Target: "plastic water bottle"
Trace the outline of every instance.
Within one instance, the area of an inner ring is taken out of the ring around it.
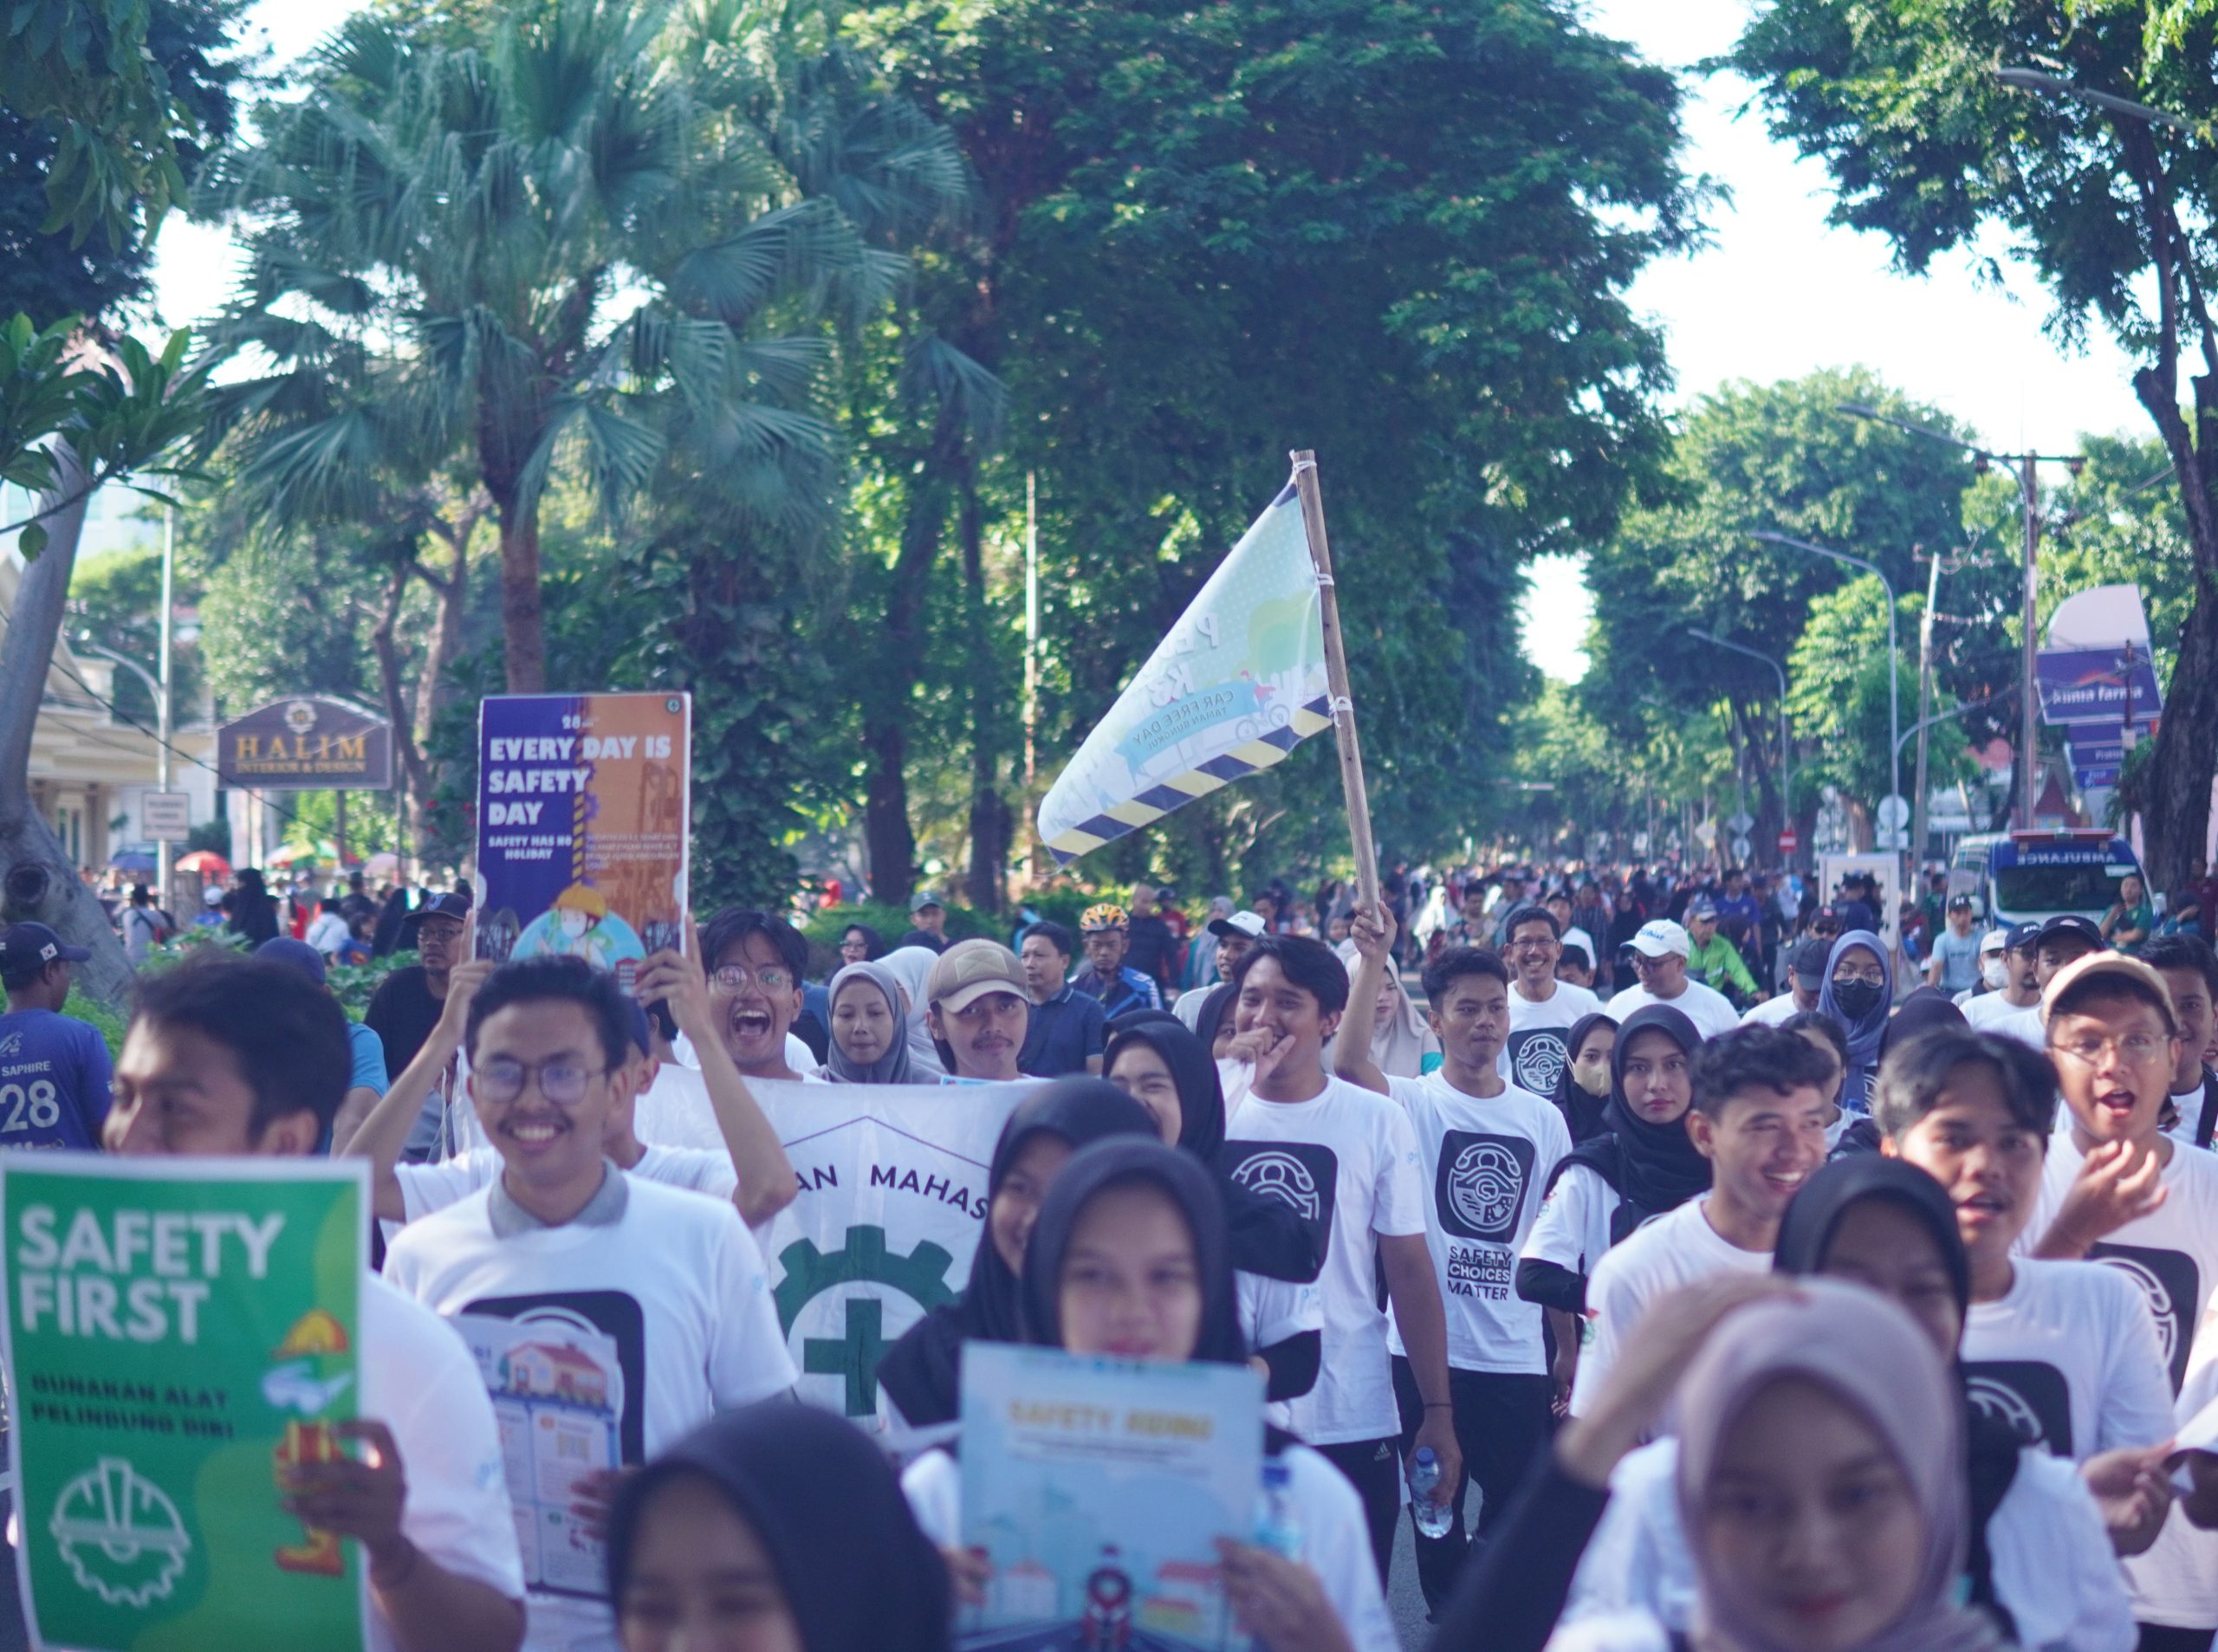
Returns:
[[[1432,1495],[1441,1483],[1441,1466],[1431,1448],[1419,1448],[1407,1477],[1412,1519],[1419,1534],[1429,1539],[1440,1539],[1449,1534],[1455,1516],[1451,1502],[1433,1502]]]
[[[1292,1494],[1289,1467],[1281,1461],[1271,1460],[1264,1463],[1261,1494],[1257,1513],[1255,1539],[1257,1545],[1292,1561],[1301,1558],[1303,1535]]]

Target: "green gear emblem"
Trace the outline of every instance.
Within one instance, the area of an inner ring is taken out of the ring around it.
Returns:
[[[921,1240],[905,1257],[887,1251],[885,1229],[873,1224],[848,1228],[844,1248],[827,1255],[807,1239],[794,1241],[779,1254],[785,1275],[774,1293],[782,1331],[789,1338],[801,1310],[818,1295],[846,1284],[867,1283],[888,1286],[912,1299],[924,1312],[957,1299],[945,1279],[953,1254],[936,1243]],[[801,1370],[807,1374],[837,1376],[845,1381],[845,1413],[852,1417],[873,1415],[877,1407],[876,1369],[887,1346],[883,1335],[882,1302],[877,1298],[856,1297],[846,1301],[842,1338],[807,1338],[801,1345]]]

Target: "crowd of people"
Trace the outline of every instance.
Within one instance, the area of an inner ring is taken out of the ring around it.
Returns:
[[[214,910],[250,943],[141,977],[120,1055],[62,1010],[81,950],[34,922],[0,931],[0,1079],[31,1095],[0,1145],[141,1155],[349,1155],[367,1162],[380,1261],[364,1288],[360,1455],[293,1470],[288,1508],[361,1546],[378,1645],[412,1651],[942,1649],[992,1578],[962,1528],[963,1351],[1007,1342],[1141,1361],[1250,1364],[1261,1377],[1256,1426],[1290,1519],[1222,1534],[1222,1577],[1242,1623],[1269,1652],[1391,1652],[1386,1597],[1399,1520],[1412,1520],[1416,1578],[1443,1649],[2210,1651],[2218,1616],[2218,1346],[2202,1333],[2218,1273],[2218,965],[2188,901],[1988,930],[1942,887],[1905,903],[1887,940],[1873,886],[1818,890],[1759,873],[1508,865],[1483,874],[1394,871],[1375,905],[1336,885],[1300,900],[1282,883],[1190,923],[1151,887],[996,939],[948,940],[941,898],[921,893],[897,945],[855,925],[820,983],[803,934],[778,914],[731,908],[639,964],[631,991],[578,958],[477,961],[466,893],[328,905],[349,935],[414,955],[351,1022],[328,987],[334,953],[245,872]],[[885,1350],[866,1427],[801,1405],[757,1236],[800,1190],[756,1088],[776,1083],[1027,1085],[996,1146],[968,1286]],[[491,1402],[450,1316],[548,1290],[621,1296],[640,1326],[643,1391],[619,1472],[587,1481],[570,1517],[606,1541],[605,1589],[526,1590]]]

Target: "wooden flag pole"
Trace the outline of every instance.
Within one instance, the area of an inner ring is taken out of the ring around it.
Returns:
[[[1290,453],[1307,542],[1320,585],[1322,627],[1330,704],[1334,724],[1360,903],[1375,909],[1381,897],[1358,729],[1351,690],[1314,451],[1302,449]]]

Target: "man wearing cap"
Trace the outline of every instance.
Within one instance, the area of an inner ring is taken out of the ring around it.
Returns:
[[[1994,991],[1975,996],[1963,1005],[1966,1020],[1975,1029],[2014,1037],[2036,1048],[2045,1047],[2046,1038],[2040,1021],[2040,980],[2039,971],[2040,924],[2024,922],[2012,926],[2003,936],[2001,984]]]
[[[924,946],[936,953],[944,953],[949,944],[944,933],[946,915],[940,897],[931,891],[919,889],[912,896],[909,904],[912,929],[901,936],[896,947]]]
[[[1969,1004],[1974,999],[1999,994],[2010,980],[2010,969],[2006,959],[2008,931],[1998,929],[1987,931],[1979,940],[1978,979],[1973,988],[1954,994],[1953,1001],[1961,1007]]]
[[[2012,1036],[2040,1048],[2046,1043],[2042,999],[2050,983],[2070,964],[2084,957],[2109,950],[2097,924],[2079,914],[2063,914],[2044,920],[2031,941],[2035,1002],[2030,1007],[1991,1024],[1988,1030]]]
[[[412,911],[403,920],[399,944],[401,949],[416,949],[420,962],[389,974],[374,992],[363,1020],[380,1038],[388,1072],[400,1071],[412,1062],[443,1014],[450,972],[459,961],[464,925],[471,907],[468,896],[451,891]]]
[[[60,1013],[70,989],[73,964],[89,960],[90,950],[68,945],[48,925],[25,921],[0,932],[0,984],[6,991],[6,1013],[0,1014],[0,1092],[22,1098],[21,1103],[0,1111],[0,1148],[88,1149],[95,1144],[110,1105],[112,1066],[106,1045],[95,1027]]]
[[[1621,1025],[1630,1014],[1651,1004],[1664,1004],[1684,1013],[1704,1038],[1718,1036],[1740,1024],[1737,1014],[1725,996],[1687,975],[1687,962],[1692,947],[1685,929],[1667,918],[1645,923],[1628,943],[1639,983],[1618,993],[1606,1006],[1606,1013]]]
[[[1099,1074],[1106,1042],[1106,1020],[1099,1000],[1075,990],[1067,979],[1073,952],[1073,937],[1061,924],[1044,920],[1025,929],[1017,955],[1032,1008],[1029,1030],[1018,1060],[1021,1071],[1035,1077],[1052,1078],[1075,1072]]]
[[[1086,909],[1080,920],[1081,942],[1087,959],[1072,981],[1077,991],[1101,1001],[1106,1018],[1112,1020],[1119,1014],[1136,1008],[1161,1009],[1161,996],[1153,981],[1125,964],[1128,939],[1125,912],[1112,903],[1100,903]]]
[[[1973,904],[1968,894],[1959,893],[1947,899],[1945,924],[1934,937],[1927,969],[1927,983],[1953,995],[1972,990],[1979,980],[1981,943],[1973,932]]]
[[[1826,978],[1831,943],[1812,936],[1796,944],[1790,955],[1787,992],[1779,994],[1750,1008],[1741,1018],[1742,1024],[1778,1025],[1795,1014],[1814,1011]]]
[[[1744,1000],[1754,1001],[1761,993],[1735,944],[1718,932],[1719,910],[1708,897],[1697,897],[1688,907],[1689,940],[1687,974],[1693,980],[1730,995],[1736,993]]]
[[[946,1082],[1006,1082],[1024,1079],[1020,1063],[1028,1029],[1030,1011],[1026,977],[1015,956],[998,943],[979,938],[957,943],[933,965],[926,978],[927,1026],[934,1039],[954,1056]]]
[[[2218,1132],[2218,1076],[2204,1062],[2203,1053],[2212,1037],[2214,1009],[2218,1007],[2218,956],[2199,936],[2185,932],[2157,936],[2142,945],[2138,956],[2162,977],[2170,994],[2178,1025],[2179,1047],[2166,1128],[2174,1139],[2201,1149],[2210,1149]]]
[[[1216,984],[1229,983],[1239,962],[1265,933],[1265,920],[1255,911],[1243,909],[1210,921],[1206,928],[1215,941],[1215,981],[1210,986],[1197,988],[1184,994],[1171,1005],[1171,1013],[1190,1029],[1197,1028],[1199,1016]]]

